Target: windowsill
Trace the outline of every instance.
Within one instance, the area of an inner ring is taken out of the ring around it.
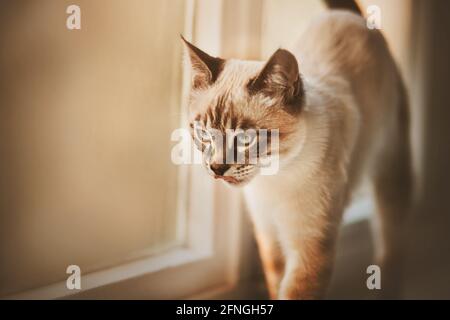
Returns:
[[[82,285],[82,289],[72,291],[67,289],[65,281],[63,281],[40,288],[8,296],[4,299],[56,299],[67,298],[73,295],[82,293],[86,291],[104,286],[113,283],[141,276],[149,273],[153,273],[167,268],[176,267],[206,258],[211,255],[206,252],[198,252],[193,250],[181,248],[177,248],[161,254],[123,264],[119,266],[87,274],[83,276]]]

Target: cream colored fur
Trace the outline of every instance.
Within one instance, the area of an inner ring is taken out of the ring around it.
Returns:
[[[244,193],[253,222],[271,298],[290,299],[312,299],[325,297],[333,266],[336,238],[343,212],[362,178],[366,176],[371,179],[380,220],[377,254],[377,261],[382,267],[382,292],[386,298],[399,295],[402,257],[403,225],[408,212],[411,185],[408,128],[408,105],[402,81],[382,34],[377,30],[368,30],[364,18],[349,12],[331,10],[314,20],[291,52],[276,51],[272,71],[264,72],[265,62],[230,60],[210,57],[186,41],[190,54],[194,72],[190,108],[191,125],[195,119],[207,130],[232,126],[231,119],[238,121],[245,119],[254,121],[258,127],[279,129],[284,136],[280,140],[280,169],[276,175],[267,176],[259,175],[256,166],[216,166],[224,152],[213,142],[209,142],[216,151],[204,158],[209,174],[235,185],[245,185]],[[297,64],[302,81],[298,81]],[[295,101],[289,106],[285,101]]]
[[[315,20],[291,52],[296,56],[305,87],[306,102],[298,123],[298,147],[292,145],[292,152],[284,160],[278,174],[274,176],[256,176],[245,188],[245,196],[255,227],[270,293],[273,298],[288,299],[319,298],[324,297],[332,270],[336,236],[343,212],[363,175],[373,178],[375,194],[378,204],[383,230],[379,252],[379,263],[386,266],[386,278],[393,283],[383,282],[387,298],[397,293],[399,288],[394,282],[400,273],[401,259],[402,225],[408,210],[410,181],[407,112],[406,98],[401,78],[381,33],[367,29],[364,19],[350,12],[330,11]]]

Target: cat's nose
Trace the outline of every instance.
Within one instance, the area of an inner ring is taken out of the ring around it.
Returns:
[[[212,164],[211,163],[210,168],[215,174],[219,176],[223,176],[227,170],[228,170],[230,166],[226,164]]]

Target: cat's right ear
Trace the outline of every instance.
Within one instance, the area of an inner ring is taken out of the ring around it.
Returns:
[[[256,78],[252,79],[251,80],[248,85],[248,89],[251,94],[261,93],[272,98],[278,98],[283,99],[284,102],[291,106],[295,106],[301,103],[304,93],[302,80],[299,72],[298,63],[295,56],[287,50],[282,49],[278,49],[270,58]]]
[[[224,59],[213,57],[204,52],[189,42],[182,36],[181,37],[187,49],[192,70],[192,88],[196,89],[199,88],[204,88],[214,83],[218,77],[223,68],[225,61]]]

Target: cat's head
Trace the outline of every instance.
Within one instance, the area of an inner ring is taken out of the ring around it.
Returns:
[[[262,164],[270,163],[270,158],[276,156],[281,158],[289,154],[296,144],[296,134],[304,97],[304,92],[296,58],[288,50],[278,49],[267,62],[227,60],[210,56],[182,38],[186,46],[190,62],[192,79],[189,102],[189,118],[191,134],[197,148],[203,152],[203,163],[209,174],[217,179],[221,179],[232,185],[244,185],[260,172]],[[274,136],[278,142],[274,144]]]

